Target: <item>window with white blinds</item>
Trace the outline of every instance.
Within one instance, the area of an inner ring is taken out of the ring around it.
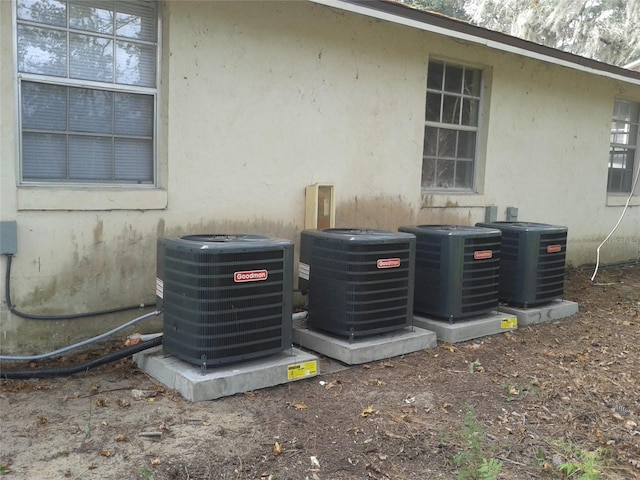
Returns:
[[[17,52],[21,121],[21,170],[23,183],[45,182],[125,184],[155,184],[155,147],[156,83],[158,38],[156,2],[140,0],[17,0]]]

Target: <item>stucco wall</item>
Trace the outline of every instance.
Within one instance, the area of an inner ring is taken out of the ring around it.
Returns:
[[[16,187],[16,104],[11,49],[11,2],[0,2],[0,159],[1,169],[0,218],[18,221],[18,252],[13,261],[12,290],[14,304],[32,313],[80,312],[154,300],[155,243],[158,236],[197,233],[255,233],[297,240],[304,223],[304,187],[317,181],[336,184],[337,225],[391,229],[414,223],[472,224],[484,220],[484,206],[495,205],[502,220],[506,206],[519,207],[519,219],[569,226],[569,260],[576,265],[595,261],[595,248],[617,221],[623,200],[606,198],[606,183],[609,131],[614,96],[621,95],[640,102],[640,89],[594,76],[305,2],[186,2],[171,0],[164,5],[158,145],[159,187],[155,190]],[[487,131],[482,143],[478,194],[422,195],[420,184],[427,61],[430,56],[477,65],[486,69],[485,108],[482,114]],[[53,322],[25,321],[7,312],[3,301],[0,317],[1,351],[45,350],[97,333],[135,316],[136,312],[95,319]],[[638,207],[630,209],[613,242],[602,251],[605,262],[638,258],[640,219]],[[159,328],[159,320],[146,324],[147,331]]]

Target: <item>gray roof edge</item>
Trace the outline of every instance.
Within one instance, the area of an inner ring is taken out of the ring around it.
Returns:
[[[506,34],[474,25],[467,22],[431,12],[419,10],[398,2],[386,0],[311,0],[312,2],[358,13],[460,39],[482,44],[489,47],[560,65],[638,85],[640,85],[640,72],[602,62],[549,47]]]

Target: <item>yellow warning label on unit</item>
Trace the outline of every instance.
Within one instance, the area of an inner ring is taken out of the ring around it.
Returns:
[[[504,329],[510,329],[517,328],[517,317],[513,317],[509,318],[503,318],[501,321],[501,328]]]
[[[294,380],[310,376],[315,376],[317,373],[317,362],[318,361],[314,360],[296,364],[288,365],[287,370],[287,376],[288,380]]]

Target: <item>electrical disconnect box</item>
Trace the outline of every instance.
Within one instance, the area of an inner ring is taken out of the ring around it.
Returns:
[[[7,255],[13,255],[17,253],[17,221],[0,221],[0,254]]]
[[[335,227],[335,210],[334,185],[328,184],[317,183],[306,187],[305,192],[306,201],[305,218],[305,229],[323,229]]]

